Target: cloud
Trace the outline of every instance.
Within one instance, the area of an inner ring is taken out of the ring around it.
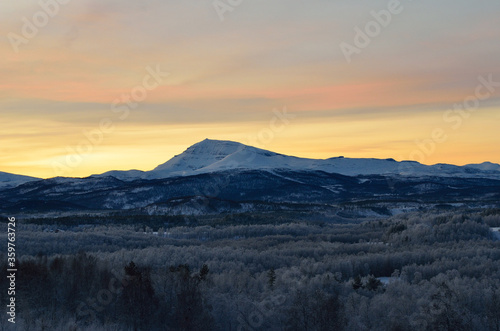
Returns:
[[[109,109],[113,101],[142,82],[146,66],[159,66],[172,74],[124,121],[119,123],[117,134],[135,127],[137,132],[158,126],[185,127],[167,136],[179,145],[192,143],[190,129],[216,136],[217,128],[228,138],[243,138],[231,130],[236,127],[247,134],[253,132],[255,123],[264,123],[272,108],[286,106],[300,115],[293,133],[277,146],[288,152],[326,156],[336,151],[329,149],[333,141],[341,140],[341,136],[329,136],[327,126],[334,126],[347,139],[337,149],[343,153],[351,148],[358,150],[360,155],[381,155],[388,157],[412,147],[412,139],[400,139],[405,130],[387,131],[388,125],[407,123],[404,118],[418,119],[422,132],[439,122],[442,112],[474,92],[478,75],[492,74],[499,81],[500,31],[500,3],[493,1],[474,2],[463,0],[421,1],[401,1],[405,9],[348,65],[339,47],[340,42],[352,42],[356,26],[362,27],[374,17],[369,13],[387,8],[387,1],[266,0],[244,1],[220,21],[211,1],[116,0],[104,1],[72,1],[61,7],[58,14],[15,54],[7,38],[0,38],[0,86],[3,138],[8,139],[21,151],[36,150],[37,159],[52,159],[58,139],[67,139],[72,135],[68,128],[77,132],[74,141],[84,128],[91,127],[104,117],[115,116]],[[0,34],[21,33],[23,17],[31,18],[41,8],[36,1],[0,2]],[[500,88],[493,97],[483,103],[481,110],[498,106]],[[483,137],[483,131],[475,124],[472,131],[463,131],[465,136]],[[145,140],[124,138],[123,143],[142,142],[155,146],[154,135]],[[441,151],[450,161],[458,159],[455,152]],[[8,123],[19,123],[18,132],[6,130]],[[382,137],[375,145],[367,133]],[[157,139],[162,142],[167,135],[159,129]],[[495,131],[488,136],[489,141],[499,141]],[[478,116],[483,121],[493,113],[488,111]],[[46,123],[51,129],[38,129],[38,123]],[[311,143],[315,143],[314,152],[308,154]],[[498,155],[498,151],[491,147],[491,155]]]

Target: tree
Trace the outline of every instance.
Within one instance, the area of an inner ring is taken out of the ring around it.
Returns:
[[[200,287],[200,283],[205,280],[209,270],[208,265],[203,265],[199,274],[191,275],[190,267],[186,264],[182,265],[174,266],[169,267],[168,277],[171,281],[174,302],[166,303],[172,308],[174,313],[173,320],[173,329],[189,331],[202,330],[209,330],[212,328],[213,320],[204,302]]]
[[[205,264],[204,263],[201,269],[200,268],[199,277],[201,281],[203,281],[205,280],[209,272],[209,269],[207,265]]]
[[[367,280],[365,286],[365,288],[371,291],[376,291],[382,284],[382,282],[378,279],[376,278],[372,275],[370,275]]]
[[[431,296],[431,302],[425,309],[429,325],[432,330],[463,331],[470,330],[470,328],[465,322],[462,317],[464,315],[457,299],[456,295],[445,282],[442,282]]]
[[[297,291],[291,306],[287,313],[288,318],[286,324],[286,330],[305,330],[336,331],[343,330],[344,326],[344,318],[343,307],[337,295],[338,294],[328,294],[322,290],[317,290],[311,293],[307,293],[304,291]]]
[[[140,327],[147,327],[154,312],[154,309],[157,304],[154,291],[150,277],[150,270],[147,268],[138,268],[132,260],[128,265],[124,267],[125,275],[124,285],[122,295],[122,302],[125,315],[130,324],[136,329]]]
[[[267,275],[268,279],[268,284],[270,289],[272,290],[274,289],[274,285],[276,280],[276,276],[274,268],[272,268],[268,271]]]
[[[352,283],[352,288],[355,290],[357,290],[363,287],[362,280],[361,282],[361,278],[358,274],[354,279]]]
[[[486,316],[487,316],[490,329],[496,331],[500,331],[500,291],[497,289],[492,289],[492,294],[487,302],[486,307]]]

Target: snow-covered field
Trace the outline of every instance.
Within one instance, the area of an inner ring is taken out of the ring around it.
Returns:
[[[497,240],[500,240],[500,227],[494,227],[490,228],[494,235]]]

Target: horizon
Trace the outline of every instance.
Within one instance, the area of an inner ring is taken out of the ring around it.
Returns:
[[[118,169],[152,169],[207,136],[220,140],[230,140],[296,157],[323,159],[341,155],[346,157],[409,160],[429,165],[442,163],[460,165],[488,162],[500,164],[500,68],[497,63],[500,56],[500,2],[489,2],[478,4],[465,1],[444,1],[374,0],[366,3],[284,0],[269,3],[236,1],[217,8],[216,2],[199,0],[177,3],[149,0],[142,2],[110,0],[60,1],[37,2],[22,0],[0,3],[1,65],[0,99],[2,140],[0,171],[43,178],[59,176],[82,177]]]
[[[154,170],[157,167],[169,161],[173,158],[184,153],[191,147],[198,144],[208,140],[214,142],[229,142],[243,145],[251,147],[260,148],[258,147],[249,145],[241,143],[236,141],[206,138],[186,147],[183,151],[178,153],[174,155],[170,158],[154,166],[149,169],[141,169],[131,168],[109,169],[104,171],[100,173],[94,173],[82,176],[60,176],[44,177],[30,176],[43,179],[48,179],[57,177],[80,178],[85,178],[96,175],[100,175],[112,171],[139,171],[146,172]],[[419,162],[412,160],[400,160],[392,158],[352,158],[348,156],[341,155],[318,159],[316,160],[325,160],[333,158],[360,159],[366,159],[389,160],[391,159],[397,162]],[[460,165],[447,163],[423,164],[429,166],[439,165],[442,164],[458,166],[463,166],[481,164],[489,163],[490,164],[499,164],[489,161],[484,161],[477,163],[468,163]],[[267,150],[265,148],[264,150],[278,154],[288,156],[306,159],[315,159],[313,158],[307,158],[295,155],[290,155],[281,153],[278,151]],[[18,173],[10,173],[16,175],[31,176],[26,174]]]

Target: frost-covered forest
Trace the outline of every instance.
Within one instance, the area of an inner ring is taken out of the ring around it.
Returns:
[[[17,227],[18,269],[17,293],[18,313],[17,330],[299,330],[500,330],[500,242],[493,229],[500,226],[500,209],[471,210],[463,210],[407,213],[383,219],[351,220],[342,224],[312,219],[306,221],[277,213],[254,215],[225,215],[214,219],[174,218],[138,216],[132,220],[121,217],[108,217],[106,222],[95,216],[72,218],[19,219]],[[1,314],[0,330],[7,330],[6,314]],[[2,288],[7,288],[7,278],[1,278]],[[1,256],[4,265],[7,257]]]

